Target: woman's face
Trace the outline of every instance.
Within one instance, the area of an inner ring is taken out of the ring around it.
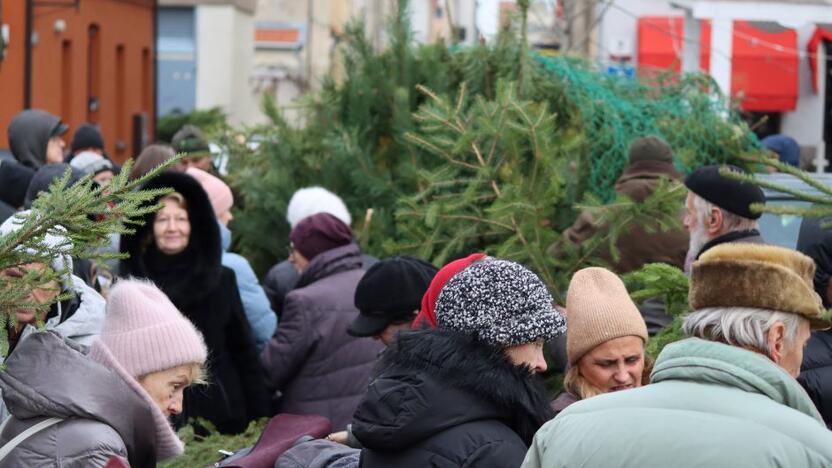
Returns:
[[[172,199],[166,199],[163,203],[163,207],[157,212],[154,221],[153,230],[154,238],[157,248],[163,253],[169,255],[174,255],[180,253],[186,249],[188,245],[191,228],[187,210],[183,209],[178,202]]]
[[[184,389],[188,387],[192,382],[193,365],[187,364],[177,367],[148,374],[139,379],[139,383],[149,395],[166,417],[182,413]]]
[[[60,293],[61,288],[57,281],[51,281],[47,283],[31,289],[27,300],[33,303],[40,304],[44,304],[50,302],[56,298]],[[41,263],[31,263],[0,270],[0,281],[7,280],[17,280],[21,279],[29,273],[33,271],[42,272],[49,267]],[[19,328],[26,324],[34,324],[39,320],[43,320],[45,312],[38,316],[35,309],[22,307],[15,310],[17,323]]]
[[[505,349],[505,351],[512,363],[518,366],[525,365],[529,367],[533,373],[544,373],[547,369],[547,365],[543,353],[544,342],[541,339],[536,342],[513,346]]]
[[[624,390],[641,386],[644,367],[644,342],[640,337],[632,336],[626,336],[607,341],[596,347],[583,356],[577,363],[580,374],[592,384],[604,393]]]

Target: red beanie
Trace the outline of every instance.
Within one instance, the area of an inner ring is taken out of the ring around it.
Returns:
[[[293,228],[290,234],[290,239],[294,248],[309,261],[318,255],[329,250],[352,243],[352,233],[350,228],[336,217],[328,213],[318,213],[302,220]]]
[[[431,282],[427,292],[423,295],[420,311],[414,320],[411,327],[414,329],[420,329],[423,327],[437,328],[435,311],[436,303],[441,292],[446,283],[457,274],[475,262],[486,257],[485,253],[475,253],[465,258],[456,260],[449,263],[440,269]]]

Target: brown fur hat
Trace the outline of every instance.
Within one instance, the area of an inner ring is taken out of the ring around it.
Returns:
[[[711,307],[750,307],[799,314],[810,320],[813,329],[825,329],[830,327],[830,321],[819,296],[814,290],[813,283],[815,264],[810,258],[794,250],[770,245],[743,243],[730,243],[720,245],[708,250],[693,264],[689,295],[690,306],[695,310]]]

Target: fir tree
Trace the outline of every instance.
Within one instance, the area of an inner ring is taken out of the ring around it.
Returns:
[[[54,257],[58,255],[105,260],[119,254],[100,254],[102,248],[108,245],[110,233],[131,233],[139,218],[159,208],[149,202],[167,191],[163,190],[136,190],[145,182],[164,169],[176,164],[178,157],[162,165],[141,178],[131,181],[127,179],[133,162],[128,162],[107,188],[98,187],[89,175],[71,187],[67,187],[70,176],[69,172],[51,185],[49,192],[41,194],[34,202],[30,214],[22,219],[20,229],[8,235],[0,236],[0,271],[33,263],[51,265]],[[44,312],[56,301],[67,297],[61,295],[50,302],[41,304],[32,303],[28,298],[31,290],[58,280],[70,272],[47,269],[40,271],[31,271],[19,278],[0,275],[0,355],[6,355],[8,348],[7,326],[15,320],[15,314],[8,312],[20,308],[30,308]],[[65,244],[53,246],[44,243],[46,234],[58,235],[67,239]]]

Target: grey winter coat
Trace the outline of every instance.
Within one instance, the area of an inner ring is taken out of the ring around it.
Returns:
[[[43,332],[31,335],[18,345],[18,350],[7,359],[5,372],[0,373],[0,386],[4,393],[4,399],[13,416],[0,435],[0,445],[6,444],[18,434],[47,418],[57,417],[64,420],[31,436],[15,448],[0,464],[2,468],[66,467],[103,467],[112,456],[123,457],[134,468],[155,466],[158,460],[176,453],[182,446],[171,430],[160,430],[159,423],[168,424],[151,400],[130,377],[100,363],[85,354],[85,348],[52,332]]]
[[[343,430],[351,420],[354,410],[366,391],[376,358],[383,347],[380,342],[367,338],[354,338],[347,334],[347,327],[358,314],[354,304],[354,291],[363,274],[361,253],[357,245],[351,244],[321,253],[311,261],[301,278],[298,287],[286,296],[285,307],[279,330],[266,346],[261,355],[269,386],[282,392],[278,412],[298,414],[316,414],[330,418],[334,431]]]
[[[79,301],[77,307],[67,319],[65,311],[61,311],[55,316],[46,321],[43,329],[53,331],[82,345],[89,346],[100,333],[102,328],[105,315],[105,301],[103,297],[76,276],[71,276],[72,290]],[[23,330],[19,339],[20,344],[30,335],[35,334],[37,330],[34,326],[28,325]],[[0,399],[0,423],[8,418],[9,414],[4,402]],[[0,362],[6,357],[0,356]],[[19,352],[16,347],[14,353]],[[0,391],[0,398],[2,398],[2,391]]]
[[[275,463],[274,468],[358,468],[361,450],[348,447],[329,440],[313,439],[300,442],[282,454]]]

